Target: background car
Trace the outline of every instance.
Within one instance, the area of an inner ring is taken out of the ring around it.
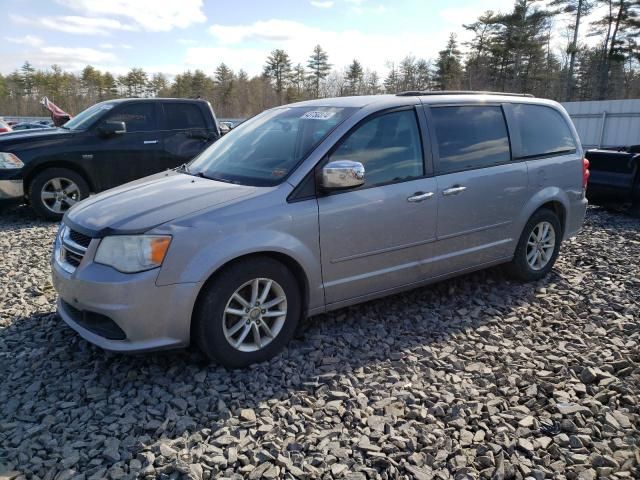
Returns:
[[[12,126],[13,131],[43,129],[51,128],[50,126],[39,123],[26,122],[22,122],[16,124]]]

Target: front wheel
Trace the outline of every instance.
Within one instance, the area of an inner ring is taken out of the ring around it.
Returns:
[[[507,267],[510,274],[518,280],[527,281],[532,281],[540,279],[547,275],[552,268],[559,253],[562,237],[561,226],[556,214],[549,209],[540,209],[532,215],[525,227],[519,240],[513,259]]]
[[[29,189],[29,199],[32,207],[37,213],[46,218],[52,220],[60,220],[68,209],[76,203],[89,196],[89,186],[83,177],[74,171],[64,168],[50,168],[37,174],[30,184]]]
[[[229,368],[240,368],[272,358],[284,347],[293,336],[301,314],[301,300],[300,291],[295,277],[286,266],[277,261],[267,257],[252,257],[238,262],[226,268],[207,285],[201,295],[194,316],[194,339],[206,356]]]

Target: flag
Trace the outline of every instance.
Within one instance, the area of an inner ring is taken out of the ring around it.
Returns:
[[[52,102],[45,96],[40,102],[42,106],[50,112],[51,118],[55,126],[59,128],[61,126],[73,117],[67,113],[59,107]]]

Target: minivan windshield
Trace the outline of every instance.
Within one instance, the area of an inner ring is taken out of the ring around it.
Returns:
[[[189,173],[216,180],[254,186],[271,186],[279,184],[313,148],[319,144],[334,128],[350,116],[358,108],[348,107],[308,106],[276,108],[265,112],[245,122],[228,133],[197,157],[188,167]]]
[[[84,130],[90,127],[98,117],[100,117],[105,113],[114,107],[114,103],[101,102],[103,103],[96,104],[88,108],[77,115],[63,125],[63,128],[73,130]]]

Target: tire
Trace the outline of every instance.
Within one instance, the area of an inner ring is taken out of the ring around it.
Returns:
[[[531,217],[524,228],[518,243],[513,259],[507,266],[507,272],[514,278],[525,282],[538,280],[546,276],[553,267],[559,253],[562,239],[562,231],[559,219],[555,213],[548,209],[544,208],[535,212]],[[552,229],[553,237],[553,241],[548,240],[539,244],[542,251],[539,256],[533,252],[538,249],[538,245],[529,245],[529,241],[538,242],[531,238],[534,233],[534,229],[540,228],[543,224],[542,231],[536,230],[537,234],[544,232],[544,225],[548,225]],[[536,263],[535,259],[540,259],[537,266],[540,268],[535,268],[530,262]],[[544,245],[553,245],[553,250],[544,247]]]
[[[207,284],[200,296],[194,313],[192,338],[204,354],[210,359],[228,368],[242,368],[252,364],[270,359],[285,347],[294,334],[301,315],[301,295],[296,278],[285,265],[268,257],[252,257],[237,262],[224,269]],[[269,281],[271,281],[269,294],[259,307],[251,302],[253,295],[253,285],[258,279],[258,292],[257,299],[259,303]],[[286,299],[267,309],[261,308],[282,298]],[[255,331],[258,330],[260,341],[256,340]],[[277,315],[286,309],[286,315]],[[245,303],[239,302],[238,297],[242,298]],[[272,335],[267,335],[267,328]],[[243,340],[240,338],[247,332]],[[258,341],[263,344],[258,347]]]
[[[29,195],[29,200],[32,207],[39,215],[50,220],[61,220],[66,210],[89,195],[90,191],[89,187],[85,179],[77,173],[71,170],[64,168],[49,168],[37,174],[30,184],[28,189]],[[53,196],[50,198],[43,198],[43,196]]]

